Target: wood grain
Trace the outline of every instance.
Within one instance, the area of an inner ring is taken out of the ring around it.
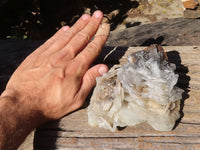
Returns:
[[[90,127],[87,122],[87,103],[85,108],[79,110],[68,115],[57,121],[46,124],[37,129],[35,136],[35,149],[60,149],[58,150],[67,149],[104,149],[128,149],[151,150],[177,150],[181,149],[196,150],[200,149],[200,46],[167,46],[163,47],[167,53],[170,61],[176,64],[177,68],[176,72],[180,75],[178,85],[185,90],[183,97],[181,106],[182,110],[182,117],[173,131],[165,132],[156,131],[147,124],[143,123],[132,127],[127,127],[114,132],[96,127]],[[113,51],[114,47],[105,47],[103,52],[99,57],[95,63],[103,62],[110,66],[112,66],[119,62],[122,64],[126,62],[127,55],[133,52],[143,50],[144,47],[117,48]]]

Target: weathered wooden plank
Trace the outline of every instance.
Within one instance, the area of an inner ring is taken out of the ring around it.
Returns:
[[[80,110],[63,118],[58,122],[52,122],[38,129],[35,138],[35,149],[74,149],[140,149],[200,149],[199,145],[200,129],[200,60],[200,46],[167,46],[164,47],[171,62],[176,63],[177,67],[177,72],[180,76],[179,84],[184,88],[189,90],[185,95],[183,110],[184,115],[177,127],[172,132],[162,132],[154,131],[150,126],[145,123],[132,127],[128,127],[122,130],[113,133],[107,130],[90,127],[87,122],[87,118],[86,109]],[[0,79],[1,85],[0,90],[2,91],[9,77],[14,70],[21,62],[24,58],[43,42],[36,42],[28,41],[22,42],[19,47],[19,42],[13,42],[12,40],[8,42],[10,46],[5,46],[4,41],[0,41]],[[105,47],[103,51],[95,62],[94,64],[99,63],[104,63],[111,66],[120,62],[124,62],[124,58],[120,59],[126,52],[126,54],[144,49],[146,47],[135,47],[131,48],[123,47],[118,47],[113,51],[113,47]],[[105,60],[105,56],[107,56]]]
[[[186,138],[180,137],[141,137],[137,138],[131,137],[133,138],[87,138],[87,140],[84,138],[67,138],[67,140],[64,138],[58,138],[55,143],[55,144],[59,146],[60,145],[69,147],[74,148],[85,149],[90,148],[91,144],[95,149],[127,149],[142,149],[140,150],[146,149],[151,150],[160,149],[165,150],[174,149],[176,146],[176,149],[195,148],[200,148],[200,141],[199,137],[184,137]],[[42,143],[43,143],[47,142],[44,139]],[[63,149],[61,146],[59,149]],[[42,145],[45,147],[45,144]]]
[[[40,129],[40,133],[44,136],[51,134],[53,135],[56,131],[58,137],[130,137],[151,136],[183,136],[181,137],[190,136],[200,136],[200,122],[196,120],[198,120],[200,113],[194,114],[194,115],[198,118],[193,120],[197,122],[189,122],[186,120],[182,120],[180,123],[173,131],[163,132],[153,130],[148,124],[144,123],[132,127],[128,127],[122,130],[121,130],[114,132],[110,132],[109,130],[101,129],[97,127],[90,127],[87,122],[87,116],[86,109],[82,109],[66,117],[62,118],[58,124],[52,123],[48,124]],[[185,115],[191,114],[187,112]],[[50,132],[53,131],[53,133]]]
[[[110,46],[124,46],[128,47],[133,46],[142,46],[140,45],[146,46],[150,44],[156,43],[160,43],[163,45],[179,45],[177,46],[186,45],[195,45],[196,42],[199,46],[200,40],[199,36],[200,28],[200,20],[198,19],[190,19],[176,18],[170,20],[148,24],[136,26],[134,27],[124,29],[126,30],[113,31],[111,32],[108,40],[107,43]]]
[[[140,124],[133,127],[128,127],[114,132],[96,127],[90,127],[87,122],[87,110],[86,108],[79,110],[64,117],[58,121],[46,124],[38,129],[35,136],[35,149],[60,149],[58,150],[67,149],[132,149],[151,150],[160,149],[164,150],[175,149],[173,150],[182,149],[186,149],[195,150],[200,149],[200,78],[200,46],[186,46],[182,47],[174,46],[163,47],[166,51],[170,61],[176,64],[177,68],[177,73],[180,75],[178,85],[184,89],[185,91],[182,102],[183,108],[183,116],[173,131],[163,132],[156,131],[147,124],[145,123]],[[101,54],[95,63],[105,63],[111,66],[119,62],[122,64],[126,62],[127,55],[136,51],[143,50],[145,47],[140,47],[120,48],[116,51],[112,51],[113,47],[106,47],[102,54]],[[105,61],[103,58],[106,56]]]

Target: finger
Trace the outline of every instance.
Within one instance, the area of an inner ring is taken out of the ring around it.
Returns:
[[[94,35],[96,32],[103,18],[103,13],[100,11],[98,10],[94,12],[92,17],[87,25],[79,32],[75,35],[72,39],[57,55],[58,56],[62,57],[62,58],[66,56],[69,57],[74,58],[77,54],[79,52],[85,47]],[[67,54],[71,54],[70,56]]]
[[[36,54],[40,54],[41,53],[50,47],[60,36],[70,28],[69,26],[64,26],[60,29],[49,39],[37,49],[32,53]]]
[[[96,77],[100,77],[101,76],[108,71],[108,67],[107,66],[103,64],[99,64],[99,65],[94,66],[87,71],[83,77],[82,84],[77,96],[76,95],[77,101],[77,106],[79,106],[80,107],[84,102],[86,98],[91,90],[96,84]]]
[[[58,38],[57,39],[42,55],[46,57],[46,56],[54,54],[56,52],[61,50],[74,36],[75,35],[87,25],[90,19],[90,15],[86,14],[84,14],[72,27],[65,32]]]
[[[80,52],[74,60],[75,61],[81,61],[84,65],[80,67],[86,67],[81,69],[83,70],[87,70],[91,64],[96,58],[100,53],[102,48],[106,41],[108,37],[110,29],[110,27],[109,25],[104,23],[104,24],[101,25],[98,30],[95,36],[95,37],[92,42],[89,43],[82,52]]]

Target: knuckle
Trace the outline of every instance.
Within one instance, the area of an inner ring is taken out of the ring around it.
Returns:
[[[61,38],[60,36],[61,40],[67,41],[65,40],[67,40],[74,35],[70,32],[67,31],[63,34],[62,34]]]
[[[75,60],[74,61],[73,67],[74,66],[76,68],[77,74],[82,75],[83,71],[84,70],[86,66],[85,65],[85,61],[87,60],[83,59],[81,60],[77,59]]]
[[[75,51],[75,47],[71,44],[69,43],[66,48],[65,53],[67,51],[66,55],[68,56],[66,57],[73,58],[74,58],[76,54]]]
[[[75,76],[73,77],[77,76],[76,77],[80,76],[80,75],[82,71],[83,66],[81,62],[78,60],[72,60],[74,61],[70,63],[67,67],[65,73],[70,76]]]
[[[82,31],[78,32],[78,35],[77,36],[82,40],[85,42],[88,42],[90,39],[90,35]]]
[[[78,31],[82,29],[84,29],[82,28],[86,25],[81,21],[83,20],[78,20],[73,27],[74,27],[76,31]]]
[[[75,23],[74,28],[77,30],[81,30],[83,27],[82,23],[78,21],[78,22]]]
[[[57,69],[55,77],[56,82],[57,81],[63,81],[65,77],[63,69],[59,68],[61,69]]]
[[[71,66],[72,65],[68,66],[67,67],[65,70],[65,75],[68,77],[72,77],[76,72],[76,68]]]
[[[94,42],[92,42],[88,44],[86,49],[87,49],[88,52],[93,53],[99,53],[100,47]]]
[[[50,56],[49,61],[51,62],[49,62],[51,67],[53,68],[57,68],[55,67],[58,66],[61,61],[62,58],[61,55],[57,54]]]

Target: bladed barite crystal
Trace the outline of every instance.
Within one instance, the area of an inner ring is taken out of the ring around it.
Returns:
[[[175,124],[176,120],[180,118],[179,109],[180,111],[180,101],[182,97],[183,90],[175,86],[178,80],[178,75],[174,73],[176,68],[175,64],[169,63],[167,59],[167,56],[161,46],[156,45],[152,45],[145,50],[139,51],[127,56],[127,63],[121,66],[117,65],[111,68],[108,73],[105,74],[101,77],[97,77],[97,84],[93,92],[88,110],[88,123],[92,126],[97,126],[115,131],[117,126],[122,127],[129,126],[133,126],[140,123],[145,122],[152,126],[155,130],[164,131],[168,131],[172,130]]]

